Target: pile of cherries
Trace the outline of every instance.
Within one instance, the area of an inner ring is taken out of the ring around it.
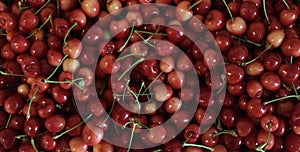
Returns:
[[[300,18],[300,1],[284,0],[102,0],[0,0],[0,152],[34,152],[47,151],[64,152],[68,151],[75,152],[149,151],[154,152],[166,151],[173,152],[200,152],[204,151],[223,152],[247,151],[274,152],[300,152]],[[215,75],[214,71],[224,71],[222,75]],[[221,106],[221,111],[213,110]],[[168,9],[170,5],[176,9]],[[124,131],[127,127],[131,132]],[[170,125],[164,124],[170,120]],[[130,7],[125,11],[121,10]]]

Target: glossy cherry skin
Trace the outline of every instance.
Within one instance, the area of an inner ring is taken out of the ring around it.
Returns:
[[[300,104],[296,104],[290,114],[289,119],[290,120],[292,124],[299,126],[300,126],[300,121],[299,120],[300,114],[299,110],[300,108]]]
[[[14,145],[17,144],[17,139],[16,141],[15,137],[17,134],[16,130],[15,130],[12,128],[3,128],[5,129],[1,129],[0,134],[0,142],[3,146],[4,148],[8,150],[9,149],[13,148]]]
[[[253,21],[257,18],[259,14],[259,10],[258,9],[255,5],[254,3],[250,2],[243,2],[241,5],[240,9],[240,13],[239,15],[247,21]]]
[[[205,20],[204,23],[210,32],[211,31],[216,31],[222,29],[225,25],[225,19],[224,15],[221,11],[217,10],[212,10],[208,12]]]
[[[287,63],[285,64],[283,64],[279,67],[278,72],[279,77],[284,81],[284,82],[289,83],[296,81],[298,79],[299,75],[300,74],[298,69],[299,69],[296,65]]]
[[[36,57],[32,56],[28,56],[30,57],[25,58],[23,62],[21,63],[21,67],[24,74],[25,75],[28,77],[34,78],[40,75],[41,71],[41,66],[39,61]]]
[[[49,132],[56,133],[62,131],[64,128],[66,123],[65,119],[62,115],[56,114],[54,115],[53,115],[49,117],[45,120],[45,127]]]
[[[19,19],[19,29],[22,31],[28,32],[28,31],[32,30],[37,27],[38,23],[39,23],[39,19],[31,10],[27,9],[28,10],[23,11]]]
[[[15,15],[11,13],[7,12],[1,12],[0,15],[0,20],[2,20],[1,24],[0,22],[0,26],[2,29],[9,30],[7,31],[15,29],[17,26],[17,20]]]
[[[250,100],[247,104],[246,111],[249,116],[255,118],[259,118],[263,116],[267,111],[266,107],[264,106],[263,105],[261,99],[258,99],[254,98]]]
[[[263,85],[265,89],[269,90],[274,91],[278,89],[279,89],[280,85],[281,85],[280,80],[280,79],[277,74],[276,74],[272,72],[266,72],[262,74],[260,78],[260,81],[262,85]]]
[[[18,94],[14,94],[10,96],[4,101],[4,109],[7,113],[12,114],[14,114],[20,111],[22,108],[24,104],[23,98]]]
[[[240,82],[241,82],[244,77],[244,70],[239,66],[235,64],[227,64],[225,65],[226,71],[226,75],[227,83],[230,84],[236,84]]]
[[[21,35],[16,35],[18,36],[13,37],[11,41],[10,42],[10,46],[12,50],[16,53],[22,53],[29,49],[30,45],[30,43],[25,37]]]
[[[25,122],[24,127],[24,131],[26,135],[30,137],[34,137],[39,136],[37,135],[41,132],[43,125],[42,127],[42,123],[41,119],[40,119],[37,117],[31,117]]]
[[[297,15],[298,17],[299,13],[297,10],[293,9],[285,9],[281,11],[279,17],[280,15],[280,20],[281,24],[283,24],[285,26],[291,25],[291,24],[295,23],[296,19],[297,21]]]
[[[234,17],[233,20],[228,20],[226,23],[226,29],[231,33],[234,35],[239,36],[243,35],[246,31],[247,27],[246,23],[243,18],[239,17]]]
[[[281,46],[281,50],[284,55],[287,56],[299,57],[300,55],[300,40],[295,38],[286,38],[283,42]]]
[[[252,22],[248,27],[247,32],[247,38],[251,41],[256,42],[260,42],[264,39],[266,32],[266,28],[263,22],[257,21]]]
[[[285,140],[285,144],[286,148],[289,152],[293,152],[300,151],[300,145],[298,143],[300,142],[300,138],[299,135],[297,135],[293,133],[289,133],[286,138]]]

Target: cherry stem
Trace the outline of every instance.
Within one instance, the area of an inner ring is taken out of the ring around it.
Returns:
[[[241,37],[232,36],[232,38],[239,39],[237,40],[245,42],[251,44],[252,44],[258,47],[261,47],[262,45],[258,43],[256,43],[247,39],[239,38]]]
[[[221,88],[217,91],[216,95],[217,95],[223,91],[221,90],[225,90],[224,89],[226,85],[225,86],[226,81],[226,77],[223,73],[221,76],[223,86],[222,84]]]
[[[143,94],[150,89],[151,86],[156,82],[163,72],[160,72],[155,78],[148,86],[149,87],[145,88],[146,89],[142,92]]]
[[[129,41],[134,31],[135,22],[133,22],[133,25],[132,25],[130,33],[125,42],[119,49],[117,52],[122,52],[124,48],[125,48]]]
[[[241,63],[241,66],[245,66],[250,64],[254,62],[258,59],[266,52],[272,47],[272,45],[271,43],[268,47],[257,56],[253,59],[247,62],[245,62]]]
[[[150,39],[153,37],[151,36],[148,38],[146,40],[139,32],[135,31],[136,34],[142,39],[144,43],[149,45],[150,46],[154,48],[155,46],[148,42],[149,40],[150,37]]]
[[[272,123],[270,122],[268,122],[267,126],[268,124],[268,135],[266,141],[261,145],[254,150],[261,152],[265,152],[264,148],[266,147],[270,139],[271,131]]]
[[[281,81],[282,86],[288,91],[292,91],[291,90],[285,83]]]
[[[123,77],[125,76],[127,72],[128,72],[137,65],[145,60],[144,58],[141,58],[138,60],[130,67],[125,71],[124,71],[120,77],[119,76],[118,80],[119,82],[122,78]]]
[[[10,114],[6,123],[5,128],[8,128],[12,115],[13,114]]]
[[[50,21],[51,25],[52,25],[51,19],[52,21],[52,15],[50,14],[43,24],[35,31],[25,38],[28,39],[38,32],[40,30],[46,25],[46,23]]]
[[[282,0],[288,10],[290,10],[290,8],[287,2],[285,1],[287,0]]]
[[[133,126],[131,134],[129,143],[128,147],[127,152],[129,152],[132,144],[132,141],[135,129],[138,124],[139,123],[135,123],[134,121]]]
[[[186,147],[190,146],[193,147],[197,147],[206,149],[210,151],[213,151],[215,149],[213,148],[202,145],[192,144],[187,143],[183,143],[182,147]]]
[[[31,140],[31,144],[33,148],[35,151],[36,152],[38,152],[38,149],[36,148],[34,138],[31,138],[30,142]]]
[[[201,2],[203,1],[201,0],[199,0],[193,4],[190,6],[189,5],[189,9],[191,9]]]
[[[56,1],[57,11],[57,16],[59,16],[60,5],[58,0]]]
[[[234,19],[229,7],[226,2],[226,0],[223,0],[223,2],[225,6],[226,7],[231,19],[232,22]]]
[[[86,88],[85,90],[84,84],[84,80],[80,81],[83,82],[83,83],[79,83],[79,84],[75,82],[72,83],[82,91],[84,92],[82,93],[86,93]]]
[[[298,95],[288,95],[290,96],[286,96],[279,98],[264,102],[263,101],[263,105],[267,105],[271,103],[286,99],[291,98],[298,98],[296,99],[300,100],[300,96]]]
[[[102,88],[100,89],[99,94],[101,96],[102,96],[104,91],[106,87],[108,82],[108,78],[106,77]]]
[[[232,136],[237,137],[238,136],[235,130],[223,130],[223,131],[216,133],[212,134],[213,139],[214,138],[220,135],[224,134],[228,134]]]
[[[93,114],[91,114],[88,116],[81,122],[69,129],[63,132],[58,135],[54,136],[53,139],[57,139],[61,137],[65,134],[75,129],[84,123],[89,119],[91,118]]]
[[[44,7],[48,5],[51,0],[49,0],[42,6],[34,13],[35,15],[39,13]]]
[[[9,73],[3,72],[5,71],[0,71],[0,74],[7,76],[14,76],[21,77],[25,77],[25,75],[17,74]]]
[[[146,56],[142,53],[133,53],[131,54],[127,54],[121,57],[116,59],[115,62],[121,61],[122,60],[128,57],[133,56]]]
[[[14,137],[17,139],[22,140],[28,136],[26,135],[18,135]]]
[[[26,120],[28,120],[31,116],[30,115],[30,111],[33,100],[35,97],[40,87],[38,86],[37,86],[31,98],[27,109]]]
[[[294,82],[291,83],[296,96],[300,96],[299,95],[294,84]]]
[[[138,105],[139,106],[138,111],[139,109],[138,114],[140,114],[141,108],[141,106],[138,99],[139,95],[135,94],[135,92],[131,90],[131,89],[128,84],[129,84],[129,81],[126,85],[126,89],[129,90],[130,93],[134,96],[135,100],[135,101]],[[140,92],[139,91],[139,93],[140,93]]]
[[[266,0],[263,0],[263,8],[266,20],[269,25],[270,23],[266,9]]]
[[[98,126],[101,127],[103,126],[106,121],[107,121],[111,114],[113,110],[115,103],[116,99],[115,95],[113,98],[113,102],[110,110],[107,116]]]
[[[44,80],[45,83],[47,83],[60,84],[71,83],[81,80],[83,80],[83,78],[79,78],[72,80],[68,80],[68,79],[64,81],[58,81]]]
[[[63,62],[68,56],[68,54],[66,54],[59,63],[51,74],[45,79],[44,78],[44,82],[50,81],[49,80],[56,72]]]
[[[153,32],[145,31],[135,30],[135,33],[142,33],[152,35],[158,35],[163,36],[167,36],[167,34],[163,33],[156,33],[159,31]]]
[[[67,42],[66,44],[67,38],[69,35],[72,29],[78,25],[78,24],[76,21],[68,30],[66,34],[63,39],[64,45],[64,47],[67,47]]]

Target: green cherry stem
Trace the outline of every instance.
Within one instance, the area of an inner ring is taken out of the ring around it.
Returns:
[[[33,100],[35,97],[39,89],[39,86],[37,86],[29,102],[29,104],[27,109],[26,120],[28,120],[31,116],[30,115],[30,111]]]
[[[188,146],[193,147],[195,147],[207,149],[207,150],[212,151],[215,149],[213,148],[202,145],[192,144],[187,143],[183,143],[182,147],[190,147]]]
[[[197,5],[201,2],[203,1],[201,0],[199,0],[193,4],[190,6],[189,5],[189,9],[191,9]]]
[[[68,56],[68,54],[66,54],[55,68],[51,74],[45,79],[44,78],[44,82],[50,81],[48,80],[52,78],[52,77],[56,72],[63,62]]]
[[[131,134],[129,143],[128,147],[127,152],[129,152],[132,144],[132,140],[134,135],[134,132],[136,128],[138,125],[138,123],[133,123],[133,126]]]
[[[84,123],[89,119],[91,118],[93,114],[88,115],[82,122],[81,122],[69,129],[63,132],[58,135],[56,135],[52,138],[54,139],[57,139],[61,137],[65,134],[75,129]]]
[[[118,80],[119,82],[122,78],[123,77],[127,74],[125,73],[127,73],[137,65],[145,60],[144,58],[141,58],[138,60],[130,67],[125,71],[124,71],[120,77],[119,76]]]
[[[10,114],[6,123],[5,128],[8,128],[12,115],[13,114]]]
[[[44,4],[42,4],[44,5],[40,7],[34,14],[36,15],[37,14],[46,6],[52,1],[50,0],[49,0]]]
[[[150,46],[154,48],[155,46],[148,42],[150,37],[151,39],[152,37],[151,35],[149,38],[145,39],[139,32],[135,31],[136,34],[142,39],[144,43],[149,45]]]
[[[256,43],[247,39],[244,39],[240,37],[232,36],[232,38],[237,39],[240,41],[244,42],[255,45],[255,46],[260,47],[262,46],[262,44]]]
[[[130,33],[125,42],[119,49],[117,52],[122,52],[124,48],[125,48],[129,41],[134,31],[134,28],[136,23],[134,22],[133,21],[133,25],[132,25]]]
[[[160,72],[155,78],[145,89],[142,93],[145,94],[147,90],[148,91],[152,85],[156,82],[161,75],[162,74],[164,73],[162,72]]]
[[[69,35],[72,29],[78,25],[78,24],[76,21],[68,30],[66,34],[63,39],[64,47],[67,47],[67,42],[66,44],[67,38]]]
[[[132,54],[127,54],[123,56],[116,59],[115,62],[121,61],[122,60],[128,57],[133,56],[144,56],[144,54],[142,53],[130,53]]]
[[[288,10],[290,10],[290,8],[287,2],[285,1],[287,0],[282,0],[282,1],[285,5]]]
[[[159,31],[153,32],[145,31],[135,30],[135,33],[142,33],[152,35],[158,35],[163,36],[167,36],[167,34],[163,33],[156,33]]]
[[[113,102],[110,110],[108,114],[104,120],[99,124],[97,125],[100,127],[102,127],[106,121],[107,121],[111,114],[113,110],[115,104],[116,98],[114,94],[113,101]]]
[[[35,31],[26,37],[26,39],[28,39],[38,32],[40,30],[46,25],[46,23],[50,21],[50,22],[52,26],[52,15],[50,14],[43,24]]]
[[[71,80],[59,81],[45,80],[43,81],[46,83],[60,84],[71,83],[81,80],[83,80],[83,78],[76,78],[78,79]]]
[[[232,22],[234,19],[229,7],[226,2],[226,0],[223,0],[223,2],[225,6],[226,7],[231,19]]]
[[[223,73],[221,76],[223,86],[222,84],[221,88],[217,91],[216,95],[220,94],[224,89],[226,85],[225,86],[226,81],[226,77]]]
[[[32,137],[30,141],[32,146],[35,151],[35,152],[39,152],[35,145],[34,137],[33,139]]]
[[[3,72],[5,71],[0,71],[0,74],[7,76],[14,76],[21,77],[25,77],[25,75],[17,74],[9,73]]]
[[[270,23],[266,9],[266,0],[263,0],[263,9],[267,23],[270,24]]]
[[[220,135],[224,134],[228,134],[232,136],[237,137],[238,136],[235,130],[223,130],[223,131],[216,133],[212,134],[213,139],[214,138]]]
[[[264,102],[263,101],[263,105],[267,105],[271,103],[286,99],[291,98],[297,98],[295,99],[300,100],[300,96],[298,95],[288,95],[290,96],[286,96],[279,98]]]
[[[256,148],[255,150],[259,152],[265,152],[264,148],[266,147],[270,139],[271,131],[272,123],[270,122],[266,125],[268,125],[268,135],[266,141],[261,145],[257,147]]]
[[[245,66],[250,64],[254,62],[258,59],[266,52],[272,47],[272,44],[271,44],[266,48],[264,49],[266,50],[264,50],[257,56],[253,59],[247,62],[245,62],[241,63],[241,66]]]

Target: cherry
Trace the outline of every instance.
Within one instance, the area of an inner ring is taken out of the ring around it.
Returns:
[[[12,128],[4,128],[6,129],[2,129],[0,132],[0,142],[4,148],[8,150],[13,148],[14,145],[17,144],[17,139],[16,141],[15,137],[17,134],[16,130],[15,130]]]
[[[24,124],[24,131],[26,135],[30,137],[34,137],[38,136],[39,132],[40,133],[42,129],[42,121],[37,117],[30,117]]]
[[[24,104],[24,100],[23,102],[24,99],[18,94],[14,94],[10,96],[4,101],[4,109],[7,113],[11,114],[15,114],[21,110]]]
[[[52,150],[56,147],[57,143],[57,142],[54,138],[53,140],[53,135],[52,135],[49,133],[44,133],[46,134],[42,134],[39,140],[40,144],[39,144],[42,149],[45,150],[50,151]]]
[[[243,2],[240,7],[240,11],[239,15],[244,19],[247,21],[253,21],[257,19],[259,14],[258,8],[254,3],[250,2],[246,2],[248,1],[244,2]]]
[[[191,10],[190,9],[190,5],[191,5],[189,1],[183,1],[179,3],[178,3],[176,8],[175,15],[178,20],[182,22],[184,22],[190,19],[193,15],[193,11]]]
[[[268,90],[274,91],[280,88],[281,85],[279,76],[276,74],[272,72],[265,72],[261,75],[260,80],[260,81],[264,88]]]
[[[37,112],[40,118],[45,119],[52,115],[53,114],[54,114],[55,107],[54,105],[54,101],[50,98],[41,98],[43,99],[39,100],[37,108],[38,109]]]
[[[246,111],[249,116],[255,118],[260,118],[267,112],[266,107],[265,108],[261,101],[261,99],[258,99],[254,98],[250,100],[247,104]]]
[[[14,37],[13,37],[9,44],[10,44],[10,48],[16,53],[22,53],[28,50],[30,46],[30,42],[23,36],[22,35],[18,35]]]
[[[255,80],[251,80],[247,83],[246,88],[247,92],[250,97],[255,98],[260,98],[262,96],[263,92],[263,87],[261,83],[259,82],[261,81]]]
[[[24,11],[23,11],[19,19],[19,29],[22,31],[28,32],[28,31],[32,30],[37,27],[37,26],[39,22],[39,18],[29,9],[28,9]]]
[[[83,127],[82,136],[82,138],[83,142],[90,146],[93,146],[101,142],[102,138],[103,138],[104,134],[102,129],[96,126],[95,127],[92,123],[91,125],[88,124]]]
[[[278,69],[282,62],[281,56],[277,53],[268,53],[264,58],[264,66],[267,70],[272,71],[274,71]]]
[[[240,82],[241,82],[244,77],[244,70],[239,66],[235,64],[227,64],[226,66],[225,64],[226,71],[226,75],[227,83],[230,84],[236,84]]]
[[[247,59],[248,55],[248,51],[247,47],[242,45],[237,45],[239,46],[234,46],[229,49],[227,53],[227,57],[228,61],[230,61],[232,63],[241,63],[243,62]]]
[[[52,115],[48,117],[45,121],[45,127],[49,132],[56,133],[62,131],[64,128],[66,123],[65,119],[62,115],[56,114],[54,115]]]
[[[0,12],[0,20],[1,20],[0,24],[1,28],[8,31],[11,30],[15,29],[17,26],[17,19],[15,15],[9,12]]]
[[[69,142],[69,144],[70,150],[75,152],[76,151],[86,151],[88,149],[88,145],[83,142],[82,138],[77,136],[77,137],[72,138]]]
[[[221,29],[225,26],[225,18],[222,12],[218,10],[212,10],[208,12],[204,22],[205,26],[207,27],[209,31],[217,31]]]
[[[284,55],[287,56],[299,57],[300,55],[300,43],[299,39],[291,38],[286,38],[283,42],[281,46],[281,50]]]
[[[224,52],[231,48],[232,42],[232,40],[230,32],[227,31],[227,30],[224,30],[216,32],[216,34],[215,39],[218,46],[222,52]]]
[[[253,121],[248,118],[241,118],[243,119],[239,119],[236,125],[238,135],[242,137],[247,137],[249,134],[250,136],[250,134],[254,128],[254,124],[255,125]]]
[[[299,15],[299,12],[297,10],[293,9],[285,9],[281,11],[279,17],[280,15],[280,20],[281,24],[283,24],[285,26],[291,25],[291,24],[295,23],[296,20],[298,15]]]
[[[247,32],[247,38],[251,41],[256,42],[260,42],[264,39],[266,32],[266,28],[263,22],[257,21],[252,22],[248,27]]]
[[[287,64],[283,64],[279,67],[278,72],[278,74],[281,79],[282,80],[287,83],[291,83],[297,80],[299,76],[299,71],[297,67],[293,64],[285,63]]]
[[[217,144],[219,140],[219,136],[213,136],[214,133],[215,135],[218,131],[218,129],[217,128],[212,126],[213,127],[211,127],[201,136],[201,140],[200,138],[202,144],[209,147],[213,147],[213,146],[217,145]]]
[[[37,58],[33,56],[30,56],[25,59],[24,60],[21,64],[21,67],[24,74],[25,75],[28,77],[34,78],[40,75],[41,71],[41,67],[40,63]]]

